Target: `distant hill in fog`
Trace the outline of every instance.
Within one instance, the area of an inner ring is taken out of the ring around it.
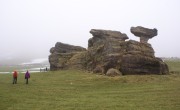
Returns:
[[[14,65],[29,64],[49,64],[48,59],[49,58],[40,58],[36,59],[30,58],[9,58],[11,59],[8,58],[6,59],[0,59],[0,65]]]
[[[170,61],[180,61],[180,58],[178,57],[162,57],[163,60]]]

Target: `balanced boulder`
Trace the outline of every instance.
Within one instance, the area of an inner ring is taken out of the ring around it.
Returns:
[[[155,29],[150,29],[139,26],[135,27],[131,27],[130,32],[131,30],[131,34],[132,32],[135,36],[140,37],[140,42],[145,43],[147,43],[149,39],[155,37],[153,36],[157,36],[157,29],[153,28]]]

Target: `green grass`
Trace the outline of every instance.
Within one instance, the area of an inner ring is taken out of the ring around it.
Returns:
[[[41,73],[32,73],[28,85],[25,85],[24,74],[19,74],[17,86],[12,84],[12,75],[8,74],[0,74],[0,110],[180,110],[180,73],[167,75],[132,75],[116,77],[108,77],[85,72],[81,71],[73,70],[64,71]],[[174,63],[171,63],[171,66],[173,67]],[[170,69],[173,71],[174,67]],[[178,65],[180,66],[180,62]]]
[[[168,65],[170,72],[180,72],[180,61],[166,61],[166,62]]]

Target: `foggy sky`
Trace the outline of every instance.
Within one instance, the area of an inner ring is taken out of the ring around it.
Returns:
[[[27,58],[48,58],[49,53],[49,49],[54,46],[57,41],[61,42],[81,46],[86,48],[88,44],[88,39],[93,36],[88,32],[92,29],[101,29],[114,30],[122,32],[127,34],[129,38],[135,40],[140,40],[136,37],[130,33],[130,26],[141,26],[149,28],[158,28],[158,36],[154,37],[155,38],[148,40],[151,44],[155,51],[155,55],[159,57],[180,57],[180,42],[180,0],[0,0],[0,59]]]

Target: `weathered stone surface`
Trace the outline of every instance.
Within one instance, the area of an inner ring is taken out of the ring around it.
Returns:
[[[161,66],[160,63],[157,59],[149,57],[148,57],[141,55],[132,55],[128,54],[130,55],[123,55],[122,60],[120,71],[124,74],[161,74],[161,68],[160,70]]]
[[[52,47],[50,50],[50,52],[51,54],[55,52],[55,47]]]
[[[126,47],[126,53],[124,54],[138,55],[140,55],[148,57],[154,58],[154,53],[155,53],[151,45],[150,44],[137,42],[137,41],[136,41],[131,40],[127,41],[125,45],[126,45],[125,49]]]
[[[147,43],[149,39],[155,36],[157,36],[157,31],[158,33],[157,29],[153,28],[155,29],[150,29],[139,26],[135,27],[131,27],[130,32],[131,30],[131,34],[132,32],[135,36],[140,37],[140,42],[145,43]]]
[[[59,56],[56,54],[53,54],[49,55],[49,60],[50,66],[50,70],[57,70],[62,67],[60,66],[58,66],[59,60],[58,62]]]
[[[89,43],[88,47],[87,62],[87,69],[91,71],[96,70],[97,66],[101,67],[102,68],[102,72],[105,74],[109,68],[118,68],[118,66],[120,62],[121,59],[120,58],[126,49],[122,46],[124,45],[121,46],[122,43],[125,43],[125,40],[128,39],[127,35],[117,31],[105,30],[99,30],[93,29],[89,32],[93,35],[93,37],[89,39],[88,43]]]
[[[78,56],[78,53],[84,51],[86,51],[86,49],[79,46],[75,46],[67,44],[61,43],[62,42],[57,42],[54,48],[53,46],[50,50],[51,55],[49,57],[50,66],[50,70],[55,70],[66,69],[71,68],[71,65],[75,63],[74,62],[73,55],[74,57]],[[80,62],[79,60],[83,61],[82,60],[82,59],[79,55],[78,59],[76,59],[76,66],[78,65],[77,63]]]
[[[95,29],[91,29],[90,32],[94,37],[98,38],[102,38],[102,37],[106,38],[110,37],[108,38],[114,39],[126,41],[124,40],[129,39],[127,35],[118,31],[107,30]]]
[[[85,60],[87,52],[85,51],[80,51],[82,52],[78,52],[73,55],[68,61],[67,59],[67,64],[69,68],[74,69],[85,70],[86,68],[85,64],[86,66],[86,58]]]
[[[54,70],[67,69],[68,67],[67,62],[72,56],[73,58],[73,55],[77,54],[75,53],[54,53],[50,55],[49,58],[50,66],[50,70]]]
[[[121,74],[125,75],[132,74],[168,74],[169,72],[167,64],[165,63],[160,59],[155,57],[154,54],[155,53],[151,45],[147,43],[148,39],[153,37],[153,36],[157,35],[157,30],[155,29],[149,29],[141,27],[136,27],[135,29],[131,27],[131,31],[136,35],[140,36],[144,41],[139,42],[132,40],[126,41],[124,40],[128,39],[127,35],[117,31],[92,29],[90,33],[94,36],[88,40],[88,48],[87,50],[83,48],[78,46],[74,46],[67,44],[60,43],[56,43],[55,47],[51,48],[50,51],[51,55],[49,56],[49,60],[51,68],[51,70],[68,69],[72,68],[75,69],[81,69],[91,71],[94,73],[101,74],[105,74],[109,76],[119,75],[119,70]]]
[[[113,77],[116,76],[121,76],[122,74],[119,70],[112,68],[111,68],[107,71],[106,75],[109,76]]]
[[[96,66],[94,70],[93,69],[93,73],[100,74],[104,73],[103,72],[103,68],[100,66]]]
[[[122,61],[120,71],[124,74],[168,74],[169,72],[167,64],[166,64],[162,61],[158,60],[160,59],[145,56],[139,55],[124,55],[122,59]]]
[[[168,66],[165,62],[164,63],[162,59],[158,58],[156,58],[160,63],[161,67],[160,68],[161,72],[160,70],[160,74],[164,75],[169,74],[169,70]]]
[[[131,27],[131,33],[132,33],[136,36],[141,37],[142,36],[146,37],[151,38],[155,36],[157,36],[157,29],[150,29],[139,26],[135,27]]]
[[[76,52],[85,51],[86,49],[82,47],[78,46],[75,46],[63,43],[59,42],[58,41],[55,45],[55,47],[54,51],[58,53],[69,53]]]

